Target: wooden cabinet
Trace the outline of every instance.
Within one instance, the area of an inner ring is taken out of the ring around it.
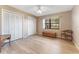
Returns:
[[[61,39],[70,40],[70,42],[73,38],[72,34],[73,34],[72,30],[65,30],[61,32]]]
[[[49,37],[56,38],[56,36],[57,36],[55,32],[51,32],[45,31],[41,33],[43,34],[41,35]]]

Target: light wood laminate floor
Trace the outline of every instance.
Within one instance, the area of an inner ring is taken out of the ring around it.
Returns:
[[[11,46],[10,46],[7,44],[3,46],[2,51],[1,53],[4,54],[2,53],[15,54],[61,54],[65,53],[68,54],[79,53],[79,52],[75,46],[74,46],[72,42],[67,41],[59,39],[53,38],[44,37],[36,35],[34,36],[32,36],[25,39],[22,39],[11,42]]]

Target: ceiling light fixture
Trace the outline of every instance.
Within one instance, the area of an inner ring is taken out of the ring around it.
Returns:
[[[41,14],[49,10],[48,9],[46,6],[38,5],[35,7],[34,6],[34,10],[37,14]]]
[[[38,10],[36,12],[39,14],[43,13],[42,12],[41,6],[40,5],[36,7],[38,7]]]

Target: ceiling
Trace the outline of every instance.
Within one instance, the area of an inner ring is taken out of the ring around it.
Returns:
[[[65,11],[69,11],[72,10],[73,7],[73,5],[41,5],[41,6],[46,7],[44,8],[46,11],[45,11],[40,14],[39,14],[35,12],[35,8],[37,7],[37,5],[11,5],[12,7],[17,8],[23,11],[27,12],[33,15],[35,15],[35,16],[44,16],[44,15],[49,15],[49,14],[59,13],[59,12],[65,12]],[[46,8],[46,9],[45,9]]]

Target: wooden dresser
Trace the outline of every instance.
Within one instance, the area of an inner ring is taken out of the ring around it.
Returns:
[[[43,31],[42,34],[44,36],[55,38],[57,37],[55,36],[57,36],[55,32],[45,31]]]

